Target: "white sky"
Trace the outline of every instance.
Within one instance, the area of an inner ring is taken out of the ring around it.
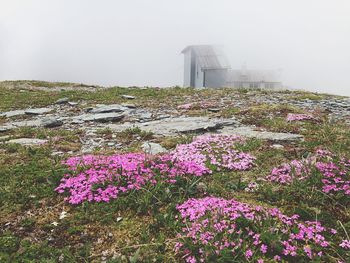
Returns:
[[[11,79],[36,79],[40,80],[81,82],[91,84],[132,86],[164,86],[183,85],[183,58],[180,52],[187,44],[223,44],[228,55],[233,68],[239,68],[246,62],[248,69],[282,69],[284,84],[296,88],[346,95],[350,95],[350,0],[171,0],[0,0],[0,80]]]

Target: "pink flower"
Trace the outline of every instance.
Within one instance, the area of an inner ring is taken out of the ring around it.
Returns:
[[[273,259],[276,261],[281,261],[281,257],[277,255],[275,255]]]
[[[304,246],[304,250],[307,255],[311,260],[312,258],[312,251],[310,247],[311,246]]]
[[[343,240],[341,244],[339,244],[339,246],[347,250],[350,250],[350,240]]]
[[[248,249],[245,254],[245,256],[248,260],[249,259],[252,257],[253,253],[250,249]]]
[[[263,244],[262,243],[260,250],[264,255],[266,253],[268,248],[267,245]]]
[[[190,256],[185,259],[187,263],[196,263],[197,261],[195,257],[191,256]]]

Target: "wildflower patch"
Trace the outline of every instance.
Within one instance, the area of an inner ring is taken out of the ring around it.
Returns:
[[[305,181],[309,180],[313,186],[319,186],[325,194],[338,194],[342,196],[350,196],[350,159],[343,157],[338,157],[328,151],[318,150],[315,154],[303,160],[294,160],[288,164],[284,164],[273,169],[270,175],[265,178],[271,182],[287,185],[289,185],[296,181]]]
[[[247,170],[253,166],[254,158],[248,154],[235,150],[236,143],[244,143],[243,139],[237,136],[210,135],[208,136],[199,136],[191,143],[178,146],[175,150],[167,154],[153,156],[142,153],[137,153],[117,154],[110,156],[100,156],[90,155],[79,157],[72,157],[64,162],[70,172],[61,179],[61,183],[55,190],[59,193],[68,193],[67,201],[72,204],[79,204],[85,201],[108,202],[131,191],[136,191],[148,185],[153,185],[160,183],[173,184],[177,182],[178,178],[186,176],[201,176],[212,173],[212,169]]]
[[[207,197],[202,199],[191,199],[176,207],[180,214],[179,219],[183,225],[182,232],[177,235],[182,240],[175,245],[175,252],[189,262],[211,262],[215,260],[238,262],[264,262],[264,260],[278,262],[283,260],[296,262],[300,260],[321,259],[325,251],[330,245],[328,237],[336,233],[335,229],[328,229],[324,227],[317,221],[300,222],[296,214],[290,217],[283,214],[276,208],[270,209],[239,202],[233,199],[229,200],[215,197]],[[349,244],[343,242],[341,246],[345,247]]]

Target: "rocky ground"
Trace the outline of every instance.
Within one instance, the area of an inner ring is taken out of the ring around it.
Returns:
[[[269,127],[268,122],[278,115],[282,117],[285,112],[305,112],[314,113],[319,118],[327,117],[331,120],[341,120],[350,124],[350,99],[346,98],[308,93],[270,92],[243,90],[231,92],[225,96],[223,90],[216,91],[199,90],[181,98],[168,98],[173,101],[156,103],[157,97],[148,108],[145,102],[138,104],[141,99],[131,95],[121,94],[113,99],[122,103],[103,104],[88,100],[59,96],[60,92],[71,91],[75,93],[81,91],[92,93],[96,92],[97,87],[76,87],[72,86],[48,87],[33,86],[27,83],[21,85],[15,92],[29,93],[35,91],[43,91],[42,97],[50,96],[54,92],[57,100],[42,107],[37,107],[30,105],[26,108],[6,110],[0,113],[1,122],[0,132],[4,133],[13,131],[20,128],[57,128],[73,132],[80,131],[79,140],[81,146],[78,153],[90,153],[102,147],[120,147],[114,138],[104,138],[100,132],[107,129],[111,132],[119,132],[137,129],[154,134],[156,137],[173,136],[184,134],[209,132],[228,133],[237,133],[243,136],[262,138],[277,142],[303,139],[301,134],[266,133],[269,129],[273,131],[287,131],[281,122],[280,127]],[[47,142],[49,140],[30,140],[30,138],[11,138],[7,136],[1,136],[1,141],[6,141],[10,143],[35,144]],[[11,85],[7,85],[7,90],[14,89]],[[55,152],[55,154],[64,154],[64,152]],[[265,117],[260,120],[259,115]],[[102,90],[107,88],[98,88]]]
[[[321,146],[338,153],[349,155],[350,135],[350,98],[299,91],[275,91],[236,89],[131,88],[108,88],[67,83],[52,83],[28,81],[0,82],[0,156],[1,208],[0,233],[1,259],[12,261],[36,260],[40,255],[48,262],[83,262],[117,260],[114,262],[163,261],[181,261],[170,247],[174,234],[159,214],[169,214],[167,203],[160,205],[156,213],[150,211],[139,213],[137,208],[121,209],[112,204],[99,206],[87,204],[78,207],[67,204],[54,190],[65,171],[60,162],[72,156],[88,154],[105,155],[130,152],[145,152],[149,154],[157,154],[170,151],[179,144],[189,142],[199,134],[239,135],[250,140],[252,153],[257,156],[258,166],[244,175],[240,172],[228,172],[219,179],[212,180],[206,179],[196,185],[197,190],[203,186],[210,195],[230,196],[253,203],[261,202],[261,197],[244,191],[228,189],[227,185],[234,185],[237,180],[250,180],[257,177],[257,173],[266,173],[279,163],[303,156]],[[306,114],[313,117],[307,121],[287,121],[288,114]],[[341,212],[343,225],[349,221],[349,210]],[[281,201],[282,209],[287,212],[296,210]],[[324,208],[316,206],[304,208],[308,212]],[[265,201],[269,207],[274,202]]]

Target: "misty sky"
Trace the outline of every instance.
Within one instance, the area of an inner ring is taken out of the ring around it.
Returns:
[[[186,46],[192,44],[220,44],[224,46],[233,68],[240,68],[245,63],[248,69],[283,69],[283,84],[296,88],[346,95],[350,95],[350,1],[344,0],[173,0],[0,0],[0,80],[11,79],[33,79],[55,81],[81,82],[91,84],[131,86],[166,86],[183,85],[183,58],[180,52]]]

